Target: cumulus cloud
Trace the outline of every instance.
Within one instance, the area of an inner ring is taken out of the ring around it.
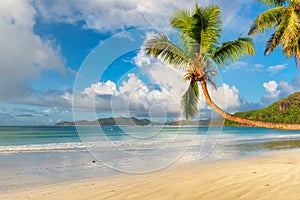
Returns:
[[[102,85],[100,86],[111,84],[115,86],[111,81],[100,83],[96,83],[85,89],[80,93],[74,94],[75,100],[74,109],[79,110],[94,111],[100,113],[111,112],[116,116],[120,115],[120,113],[132,114],[136,116],[146,116],[154,106],[160,106],[158,112],[166,113],[169,115],[175,115],[179,116],[181,111],[180,108],[180,95],[175,93],[172,87],[165,87],[162,85],[156,85],[156,87],[152,87],[153,85],[145,83],[134,74],[128,74],[128,80],[122,82],[122,84],[118,87],[114,87],[113,91],[108,95],[104,86],[102,91],[95,87],[95,85]],[[258,106],[256,105],[251,105],[240,98],[239,91],[235,86],[230,86],[227,84],[223,84],[215,90],[213,87],[209,86],[208,89],[214,102],[223,109],[231,113],[244,110],[252,106]],[[205,99],[202,93],[201,94],[200,101],[198,107],[201,117],[209,117],[211,109],[206,103]],[[63,95],[66,101],[71,101],[70,95]]]
[[[273,80],[263,83],[263,87],[265,88],[265,93],[261,99],[263,103],[268,104],[272,103],[293,93],[299,91],[299,78],[298,80],[299,76],[297,74],[290,85],[287,81],[281,81],[277,82]]]
[[[36,0],[32,2],[45,21],[53,22],[74,23],[80,21],[84,21],[84,28],[96,30],[102,32],[112,32],[130,27],[150,26],[169,27],[169,20],[174,11],[181,9],[190,9],[194,7],[194,1],[184,0],[177,1],[167,0],[154,0],[150,1],[128,0],[83,0],[58,0],[54,1],[48,0]],[[224,1],[216,2],[212,0],[205,1],[199,1],[198,3],[203,6],[211,4],[217,4],[222,8],[222,16],[224,23],[227,27],[239,27],[239,32],[242,24],[233,24],[234,22],[230,20],[234,17],[234,13],[236,13],[244,3],[238,0],[233,0],[229,3]],[[249,26],[252,20],[247,20],[239,16],[245,25],[245,21],[249,21]]]
[[[87,94],[91,94],[89,93],[93,92],[97,94],[108,95],[113,95],[116,90],[116,85],[115,83],[111,81],[108,81],[104,83],[99,82],[91,85],[91,87],[87,88],[84,89],[83,93]]]
[[[275,81],[271,81],[263,83],[263,87],[265,88],[266,93],[262,98],[262,102],[267,103],[271,102],[275,100],[279,99],[280,90],[279,92],[278,89],[278,83]]]
[[[227,84],[223,83],[222,86],[218,87],[217,90],[214,89],[210,87],[210,91],[211,95],[214,100],[216,104],[225,110],[232,111],[230,112],[235,112],[241,107],[243,103],[241,99],[239,94],[239,90],[235,87],[237,86],[231,86],[231,87]]]
[[[159,85],[147,84],[145,83],[133,73],[127,74],[127,80],[124,80],[119,87],[116,87],[116,84],[110,81],[99,83],[93,84],[89,87],[84,89],[82,92],[74,94],[74,109],[85,109],[91,111],[96,110],[94,111],[99,112],[132,113],[136,115],[142,115],[148,112],[152,106],[158,105],[162,108],[168,113],[180,113],[179,100],[169,89]],[[62,95],[67,101],[71,101],[70,95]],[[94,87],[99,86],[101,87]]]
[[[35,23],[36,10],[32,6],[29,1],[23,0],[18,1],[0,1],[0,24],[1,30],[0,47],[0,57],[1,63],[0,67],[1,71],[0,76],[0,101],[4,101],[13,97],[19,97],[28,93],[32,88],[27,83],[28,80],[32,78],[36,78],[41,76],[42,71],[47,70],[54,70],[63,73],[65,69],[63,59],[60,55],[60,50],[58,46],[55,46],[53,41],[45,41],[43,40],[33,32],[33,27]]]

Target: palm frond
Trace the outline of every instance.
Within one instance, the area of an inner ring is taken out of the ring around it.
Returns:
[[[192,30],[193,24],[193,20],[191,16],[191,14],[189,10],[178,10],[180,11],[176,11],[171,18],[171,23],[172,27],[178,29],[182,34],[186,35],[190,34],[188,33]]]
[[[205,55],[203,55],[201,61],[202,59],[201,63],[204,68],[204,74],[203,72],[202,77],[205,81],[210,83],[213,87],[213,88],[217,90],[217,86],[216,85],[211,78],[212,77],[218,75],[218,72],[215,70],[214,69],[213,61],[209,56]]]
[[[300,10],[300,0],[290,0],[290,4],[293,8],[294,10],[299,12]]]
[[[167,36],[162,33],[153,37],[145,42],[144,47],[144,51],[148,54],[160,59],[165,63],[173,65],[177,67],[184,67],[188,64],[188,60],[185,55],[185,53],[179,46],[174,44],[169,40]]]
[[[259,33],[263,33],[266,29],[270,29],[274,28],[279,25],[286,10],[286,8],[284,7],[277,7],[266,11],[260,14],[254,22],[249,31],[248,35],[251,35]]]
[[[192,60],[200,51],[200,44],[197,42],[192,38],[188,36],[182,36],[181,41],[183,45],[182,45],[185,50],[187,58],[190,60]]]
[[[288,8],[289,12],[288,11],[289,15],[285,17],[286,22],[285,24],[286,26],[283,33],[282,38],[281,44],[284,46],[285,43],[293,42],[295,38],[299,36],[300,34],[300,16],[298,12],[298,14],[290,8]]]
[[[266,44],[265,55],[273,52],[280,44],[282,47],[282,53],[290,58],[294,57],[296,61],[297,68],[300,68],[299,60],[300,56],[299,50],[300,46],[299,40],[300,30],[300,0],[256,0],[275,8],[273,8],[261,14],[255,21],[248,34],[251,35],[264,32],[267,29],[271,29],[277,27],[275,32],[269,39]]]
[[[199,100],[199,92],[198,83],[194,81],[191,81],[189,86],[187,90],[181,99],[181,106],[182,110],[186,117],[186,118],[193,117],[191,118],[195,117],[198,112],[198,108],[197,108]]]
[[[288,1],[289,0],[258,0],[256,1],[261,2],[267,5],[272,7],[275,6],[281,6],[285,5]]]
[[[286,56],[290,58],[294,57],[297,58],[296,61],[297,66],[298,64],[298,58],[300,57],[299,50],[300,46],[299,45],[300,35],[292,41],[288,42],[287,44],[283,46],[282,51],[283,54],[288,55]],[[298,66],[297,67],[298,69]]]
[[[214,61],[219,67],[226,65],[228,65],[234,62],[235,62],[242,57],[248,55],[254,55],[255,51],[253,46],[252,39],[248,37],[241,37],[236,40],[223,43],[222,43],[220,47],[216,48],[214,52],[212,52],[211,57]]]
[[[281,32],[277,31],[277,32],[271,35],[271,36],[266,43],[266,47],[264,53],[264,55],[267,55],[274,51],[277,46],[279,45],[279,41],[282,34]]]
[[[194,39],[192,33],[195,26],[195,23],[192,14],[189,10],[180,10],[176,12],[175,12],[171,18],[171,23],[172,27],[177,29],[180,33],[181,34],[180,39],[181,45],[185,52],[186,52],[186,56],[187,58],[191,58],[195,56],[195,54],[199,52],[200,46],[199,48],[199,43]]]
[[[208,6],[204,8],[201,14],[202,20],[202,31],[200,32],[201,36],[200,39],[201,37],[200,45],[201,53],[207,53],[211,51],[213,45],[217,44],[219,39],[221,35],[222,25],[220,11],[221,11],[219,7],[215,6],[211,5],[213,6]]]
[[[278,27],[275,33],[270,37],[266,43],[266,48],[264,54],[267,55],[275,50],[275,48],[279,45],[283,34],[285,30],[286,25],[286,21],[283,21]]]

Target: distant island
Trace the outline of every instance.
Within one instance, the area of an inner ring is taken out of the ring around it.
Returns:
[[[276,102],[265,108],[260,110],[255,110],[244,112],[239,112],[234,114],[234,115],[249,119],[266,121],[271,122],[296,123],[300,123],[300,91],[293,94]],[[102,118],[92,121],[83,120],[74,122],[61,122],[54,124],[57,126],[67,126],[84,125],[88,125],[92,126],[99,125],[103,126],[128,125],[142,126],[155,125],[166,125],[173,126],[184,125],[186,121],[175,121],[163,123],[159,122],[154,122],[146,118],[140,119],[133,117],[119,117],[115,118],[109,117],[111,118]],[[222,125],[223,119],[214,119],[210,120],[208,119],[206,120],[198,120],[190,121],[188,125],[210,126],[218,126]],[[224,126],[241,126],[240,124],[226,120]]]
[[[124,117],[119,117],[115,118],[109,117],[111,118],[102,118],[92,121],[83,120],[74,122],[61,122],[54,124],[57,126],[71,126],[80,125],[93,126],[98,125],[105,126],[126,125],[140,126],[163,125],[176,126],[185,124],[185,121],[175,121],[163,123],[150,121],[149,119],[143,118],[145,119],[140,119],[133,117],[128,117],[130,118]],[[191,121],[190,120],[189,125],[209,126],[207,125],[222,125],[222,120],[220,119],[216,119],[212,120],[199,120]]]
[[[91,121],[84,120],[73,122],[62,122],[56,123],[56,126],[65,126],[84,125],[113,125],[136,125],[143,126],[153,124],[157,124],[152,122],[148,119],[138,119],[134,117],[127,118],[125,117],[119,117],[115,118],[109,117],[111,118],[101,118],[97,120]]]

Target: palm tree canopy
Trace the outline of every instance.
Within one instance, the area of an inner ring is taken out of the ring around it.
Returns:
[[[240,37],[236,40],[223,43],[219,41],[221,35],[222,29],[221,17],[220,13],[221,11],[219,7],[213,5],[205,7],[200,7],[196,3],[194,8],[192,11],[186,10],[180,10],[174,13],[171,19],[171,24],[179,33],[179,37],[178,44],[174,44],[165,34],[161,33],[146,41],[144,45],[144,49],[146,53],[160,59],[165,63],[178,67],[186,72],[185,79],[189,81],[189,85],[188,89],[181,99],[181,107],[187,118],[190,117],[194,117],[197,113],[197,107],[199,96],[198,82],[201,78],[215,86],[210,77],[218,74],[213,69],[213,63],[220,67],[226,65],[228,65],[236,61],[243,56],[254,54],[254,49],[251,38],[245,37]]]
[[[256,0],[259,2],[265,3],[267,5],[272,6],[270,7],[275,6],[281,6],[285,5],[288,1],[289,0]]]
[[[280,45],[282,46],[282,53],[290,58],[294,57],[296,61],[297,67],[300,68],[300,0],[257,0],[268,5],[272,8],[260,14],[254,22],[251,28],[250,27],[249,35],[252,35],[265,32],[265,30],[270,29],[276,29],[275,31],[268,40],[266,44],[265,55],[266,55],[272,52]]]

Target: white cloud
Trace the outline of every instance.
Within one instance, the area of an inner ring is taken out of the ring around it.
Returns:
[[[212,98],[219,107],[230,112],[234,112],[239,111],[239,110],[242,106],[243,102],[240,97],[239,92],[239,90],[235,87],[237,86],[231,86],[231,87],[227,84],[223,83],[222,86],[218,87],[217,90],[216,90],[211,87],[210,86],[210,90],[209,90],[212,97]]]
[[[115,112],[112,114],[121,113],[128,113],[143,114],[148,112],[151,107],[155,105],[159,105],[168,113],[176,113],[180,112],[179,101],[175,95],[169,89],[159,85],[154,86],[151,84],[146,84],[133,73],[127,75],[127,80],[122,82],[122,83],[119,87],[115,87],[117,85],[110,81],[99,83],[93,84],[89,87],[84,89],[82,93],[75,94],[75,105],[76,109],[80,109],[93,110],[94,105],[97,112]],[[71,99],[68,93],[62,96],[65,100],[70,101]],[[106,85],[110,85],[114,87],[110,87],[108,94]],[[94,87],[99,86],[101,87]]]
[[[58,0],[54,1],[36,0],[33,3],[44,20],[58,22],[71,23],[75,23],[82,20],[85,24],[85,28],[105,32],[123,30],[127,27],[154,26],[165,27],[169,27],[170,17],[174,11],[181,9],[192,9],[195,3],[194,1],[184,0],[177,1],[167,0],[154,0],[150,1],[142,0],[95,0]],[[230,3],[221,1],[216,3],[214,0],[208,0],[206,1],[199,1],[198,3],[203,6],[211,4],[218,4],[222,9],[222,15],[224,26],[238,28],[239,33],[241,30],[241,24],[235,24],[233,18],[237,17],[235,13],[239,11],[242,5],[246,5],[242,1],[236,0],[232,0]],[[246,18],[239,15],[238,19],[243,20],[243,26],[247,26],[245,24]],[[251,20],[246,20],[249,21],[249,26]]]
[[[272,103],[293,93],[299,91],[299,86],[298,86],[296,81],[292,82],[292,84],[289,84],[289,83],[285,81],[281,81],[277,82],[273,80],[271,80],[271,81],[263,83],[263,87],[264,87],[266,92],[261,99],[263,103],[268,104]],[[297,75],[296,75],[294,81],[297,77]]]
[[[278,87],[278,85],[276,81],[270,81],[268,82],[263,84],[263,86],[266,90],[267,92],[272,93],[276,92]]]
[[[97,82],[99,83],[93,84],[92,83],[91,87],[87,88],[84,89],[83,93],[89,95],[91,93],[106,95],[111,95],[115,93],[116,89],[116,85],[115,83],[111,81],[108,81],[104,83]]]
[[[64,66],[64,62],[60,54],[60,49],[54,45],[53,41],[44,41],[38,36],[34,34],[33,29],[36,12],[28,0],[20,0],[18,1],[0,1],[0,25],[1,29],[0,46],[0,57],[1,63],[0,67],[1,71],[0,76],[0,101],[8,99],[12,97],[19,97],[25,94],[32,89],[27,83],[28,79],[40,77],[43,70],[54,70],[63,73],[65,69]]]
[[[288,64],[285,64],[281,65],[277,65],[268,67],[267,71],[270,72],[271,72],[272,75],[276,74],[281,71],[285,69],[287,65]]]
[[[265,87],[266,93],[262,98],[262,102],[267,103],[275,101],[273,100],[277,100],[279,99],[280,91],[278,91],[278,83],[275,81],[268,81],[270,82],[263,83],[263,84],[264,89]]]

